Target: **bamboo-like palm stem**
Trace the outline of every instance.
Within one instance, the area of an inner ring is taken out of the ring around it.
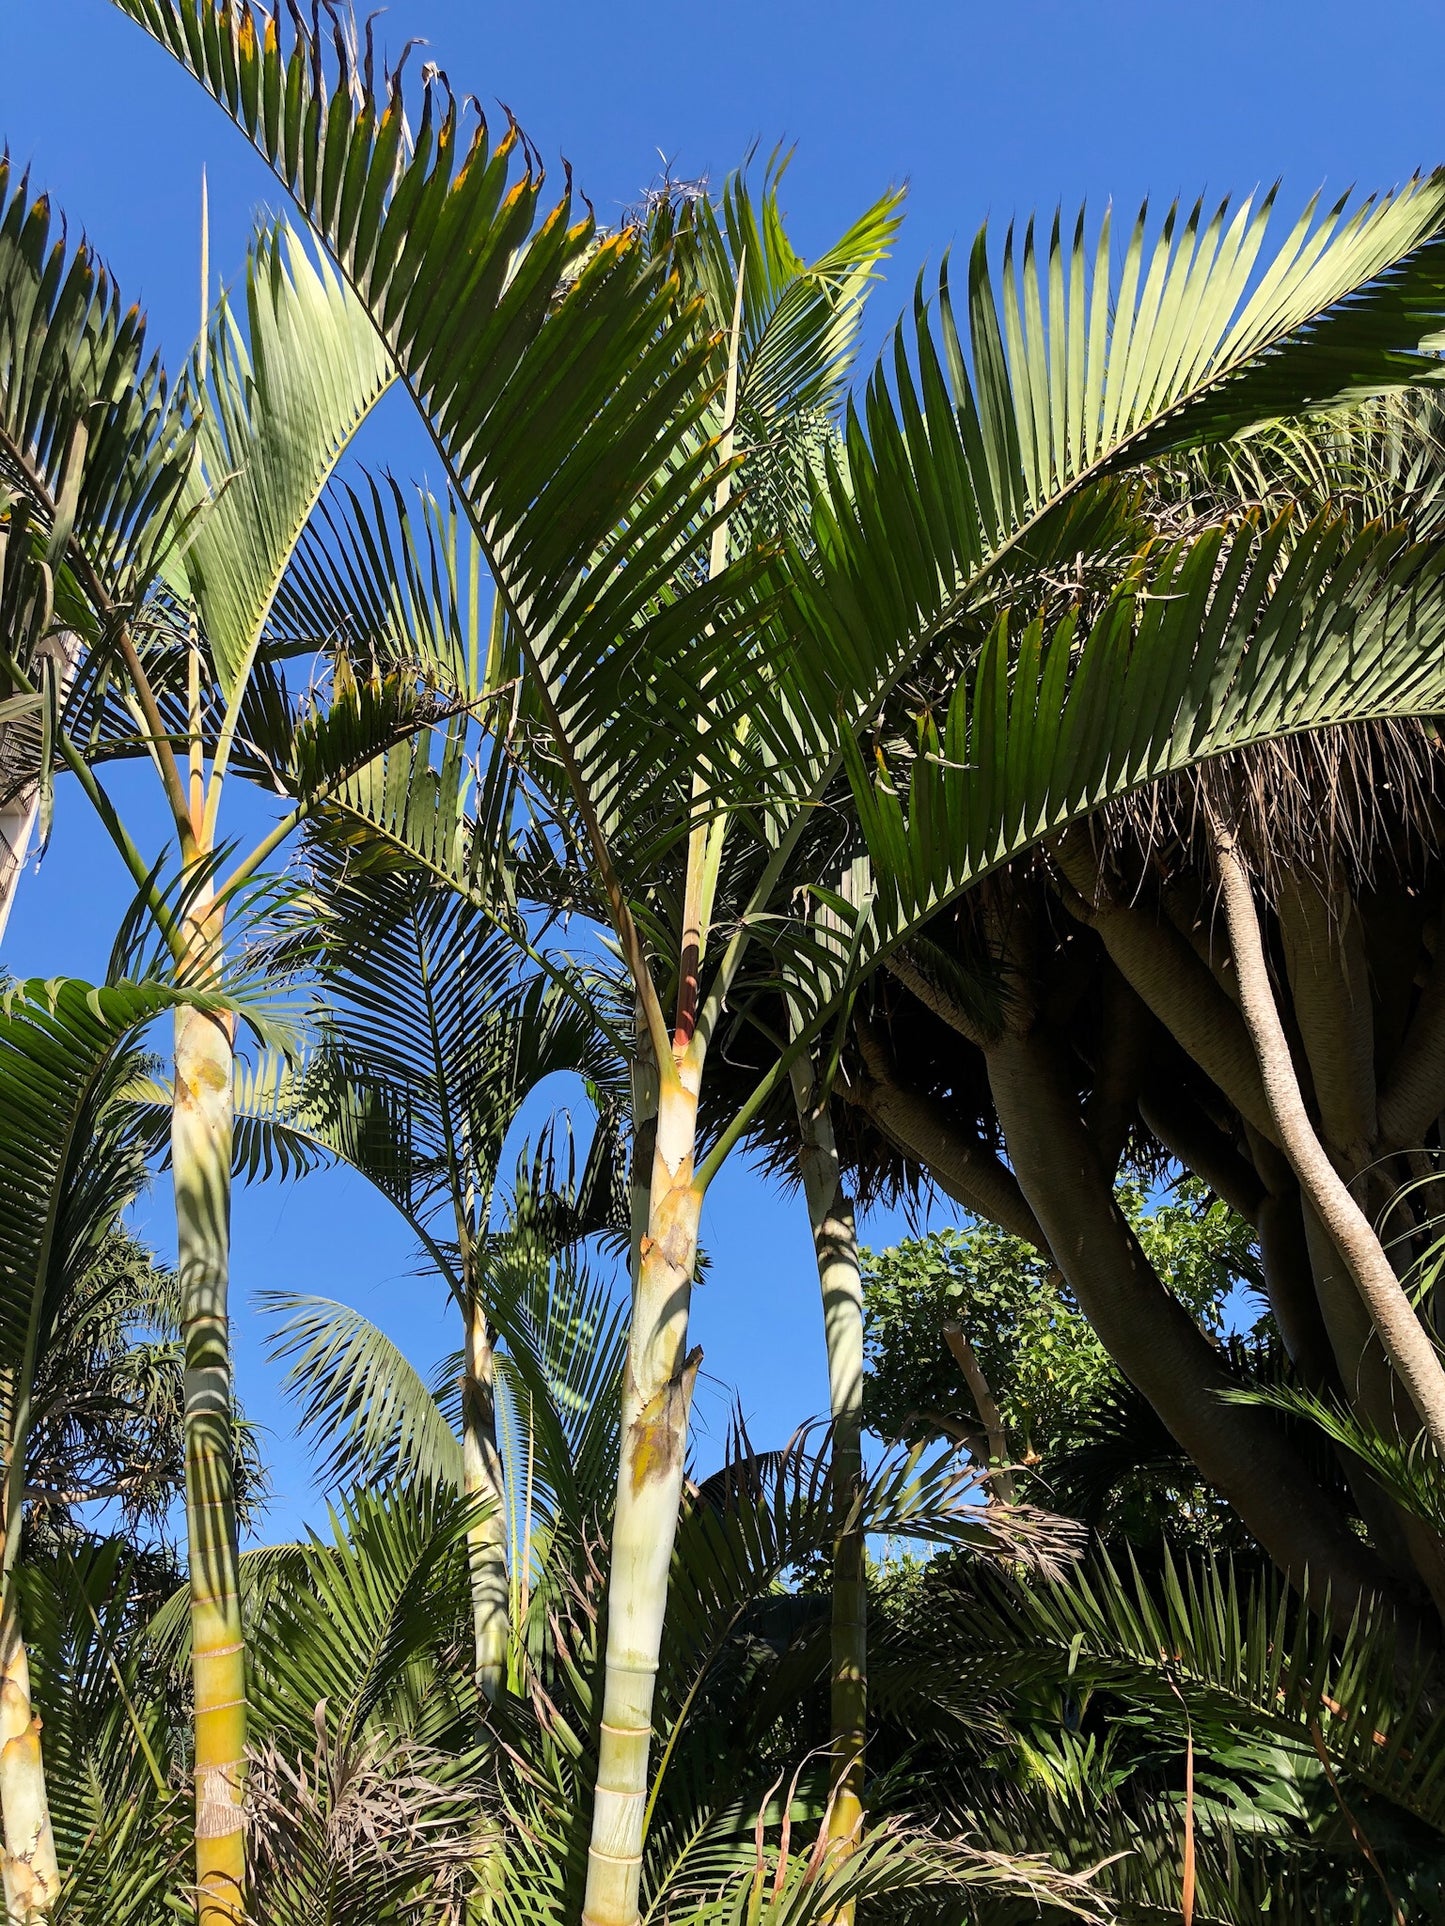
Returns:
[[[1445,1456],[1445,1372],[1434,1344],[1415,1312],[1369,1220],[1334,1167],[1310,1119],[1272,989],[1252,886],[1230,826],[1211,808],[1210,825],[1242,1013],[1253,1044],[1273,1124],[1303,1194],[1334,1245],[1372,1319],[1383,1346],[1437,1452]]]
[[[32,1703],[27,1652],[15,1583],[20,1540],[28,1424],[18,1414],[13,1375],[7,1372],[0,1393],[3,1404],[5,1457],[3,1490],[0,1494],[0,1831],[3,1835],[3,1885],[8,1926],[48,1919],[58,1894],[60,1877],[50,1814],[41,1740],[41,1722]],[[25,1374],[28,1380],[34,1359],[27,1359]]]
[[[32,1704],[27,1654],[18,1605],[11,1587],[0,1615],[0,1813],[3,1817],[3,1884],[9,1926],[29,1926],[49,1918],[59,1892],[60,1876],[51,1821],[41,1743],[41,1721]]]
[[[482,1303],[474,1296],[467,1307],[462,1392],[462,1433],[464,1485],[467,1497],[480,1509],[468,1528],[468,1554],[474,1641],[475,1679],[482,1698],[489,1703],[497,1699],[505,1681],[509,1630],[509,1598],[503,1468],[497,1440],[493,1337]]]
[[[800,1130],[800,1161],[821,1289],[833,1426],[831,1481],[836,1530],[833,1547],[831,1647],[831,1735],[833,1759],[828,1835],[844,1853],[856,1845],[863,1827],[867,1696],[867,1625],[866,1546],[864,1534],[849,1522],[863,1483],[862,1414],[864,1324],[861,1279],[853,1205],[844,1190],[831,1115],[826,1097],[820,1098],[811,1063],[804,1057],[795,1064],[792,1079]],[[850,1901],[832,1916],[836,1926],[853,1926],[854,1908]]]
[[[228,1306],[234,1050],[229,1020],[183,1007],[176,1017],[174,1096],[171,1133],[185,1364],[185,1467],[193,1655],[195,1751],[195,1841],[198,1926],[236,1926],[242,1915],[245,1874],[243,1791],[246,1733],[246,1666],[239,1586]],[[219,953],[219,932],[210,921],[196,925],[197,959],[214,965]]]
[[[648,1221],[639,1246],[623,1404],[622,1444],[608,1593],[608,1629],[599,1759],[583,1916],[584,1926],[635,1926],[638,1916],[653,1701],[684,1471],[689,1405],[700,1354],[687,1352],[688,1321],[702,1198],[695,1176],[697,1089],[694,1061],[686,1058],[680,1072],[669,1060],[660,1077]]]

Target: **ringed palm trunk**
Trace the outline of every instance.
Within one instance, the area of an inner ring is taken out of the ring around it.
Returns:
[[[503,1467],[497,1439],[493,1339],[485,1312],[475,1296],[467,1306],[462,1399],[463,1467],[466,1496],[485,1505],[483,1513],[467,1529],[476,1684],[486,1702],[495,1702],[506,1678],[509,1597]]]
[[[41,1741],[41,1722],[32,1703],[27,1653],[15,1585],[25,1477],[24,1425],[17,1420],[13,1383],[5,1387],[7,1461],[0,1496],[0,1827],[3,1831],[3,1885],[8,1926],[48,1919],[58,1894],[60,1879],[47,1793]]]
[[[31,1700],[28,1660],[18,1608],[12,1594],[0,1616],[0,1810],[3,1814],[4,1848],[4,1892],[10,1925],[48,1919],[58,1895],[60,1880],[47,1794],[41,1743],[41,1722]]]
[[[630,1342],[623,1394],[621,1458],[613,1529],[600,1750],[583,1916],[584,1926],[636,1926],[639,1898],[653,1703],[666,1606],[669,1571],[682,1491],[690,1398],[701,1354],[687,1352],[688,1319],[703,1195],[695,1180],[697,1070],[688,1058],[680,1071],[669,1065],[661,1073],[646,1228],[640,1239],[634,1282]]]
[[[244,1784],[246,1729],[246,1666],[239,1583],[228,1305],[234,1058],[233,1032],[228,1018],[184,1007],[177,1012],[172,1147],[185,1363],[185,1472],[193,1652],[196,1904],[200,1926],[235,1926],[242,1916],[245,1877]],[[196,940],[200,960],[214,962],[219,955],[219,933],[209,924]]]
[[[862,1419],[864,1336],[862,1293],[854,1210],[844,1191],[831,1116],[826,1103],[819,1107],[810,1067],[801,1059],[792,1076],[800,1129],[802,1173],[821,1287],[833,1426],[831,1483],[835,1520],[831,1614],[831,1729],[833,1764],[827,1835],[844,1853],[854,1846],[862,1832],[867,1699],[866,1545],[863,1533],[849,1522],[863,1480]],[[833,1916],[839,1926],[852,1926],[854,1907],[850,1901]]]

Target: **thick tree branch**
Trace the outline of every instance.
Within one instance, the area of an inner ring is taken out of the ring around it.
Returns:
[[[1256,1228],[1267,1193],[1259,1175],[1181,1084],[1179,1078],[1165,1073],[1152,1077],[1141,1095],[1139,1109],[1142,1121],[1176,1161],[1200,1178],[1239,1216]]]
[[[1103,1167],[1114,1177],[1138,1112],[1140,1094],[1150,1059],[1151,1031],[1157,1039],[1157,1025],[1117,969],[1109,969],[1099,997],[1100,1035],[1093,1062],[1093,1080],[1083,1115]]]
[[[1378,1108],[1378,1133],[1382,1146],[1389,1151],[1419,1146],[1427,1130],[1445,1106],[1445,942],[1438,937],[1430,971],[1402,1043],[1381,1089]]]
[[[1274,1128],[1310,1206],[1341,1256],[1391,1360],[1436,1450],[1445,1455],[1445,1372],[1433,1344],[1420,1323],[1372,1227],[1334,1167],[1309,1118],[1269,978],[1252,890],[1231,829],[1216,816],[1211,823],[1222,897],[1240,991],[1240,1005],[1255,1050]]]
[[[969,1042],[981,1047],[985,1040],[984,1034],[957,1002],[952,998],[920,968],[905,947],[889,953],[884,968],[919,1002],[943,1023]]]
[[[1324,1142],[1355,1166],[1363,1162],[1377,1131],[1373,1025],[1368,975],[1360,918],[1352,898],[1340,884],[1327,895],[1312,877],[1289,871],[1281,878],[1275,905],[1281,932],[1295,1020],[1312,1081]]]
[[[988,1051],[990,1075],[1014,1170],[1060,1267],[1109,1354],[1150,1403],[1207,1480],[1228,1499],[1277,1564],[1297,1586],[1330,1587],[1332,1611],[1345,1616],[1383,1587],[1386,1574],[1332,1506],[1274,1419],[1261,1410],[1223,1401],[1238,1383],[1195,1323],[1159,1281],[1118,1207],[1079,1117],[1077,1099],[1046,1040],[1036,1035],[1002,1039]]]
[[[869,1077],[847,1093],[896,1147],[922,1165],[942,1190],[970,1214],[987,1219],[1046,1254],[1047,1244],[1012,1172],[980,1136],[955,1123],[937,1101],[902,1085],[879,1034],[860,1018],[855,1031]]]
[[[1126,906],[1100,893],[1098,867],[1085,836],[1073,831],[1057,840],[1053,852],[1065,877],[1080,900],[1070,904],[1071,911],[1096,930],[1116,967],[1186,1052],[1208,1074],[1243,1117],[1270,1135],[1274,1129],[1247,1031],[1236,1006],[1191,945],[1171,924],[1141,909]]]

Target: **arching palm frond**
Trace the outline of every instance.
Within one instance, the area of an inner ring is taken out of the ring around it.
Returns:
[[[824,597],[859,646],[915,659],[924,638],[941,636],[973,597],[981,571],[1021,548],[1035,567],[1045,563],[1059,526],[1056,508],[1097,481],[1172,450],[1230,438],[1255,425],[1439,377],[1429,343],[1445,295],[1445,176],[1437,173],[1349,211],[1348,198],[1321,216],[1312,201],[1271,259],[1263,250],[1274,198],[1206,213],[1172,206],[1151,236],[1146,207],[1132,230],[1118,278],[1113,274],[1109,219],[1090,245],[1083,210],[1068,229],[1056,218],[1043,263],[1030,222],[1019,243],[1009,228],[997,287],[982,232],[969,262],[966,324],[957,319],[946,265],[935,316],[918,303],[846,426],[847,468],[829,487],[820,574]]]
[[[1156,1584],[1135,1570],[1124,1575],[1101,1553],[1095,1562],[1048,1586],[1018,1586],[956,1606],[953,1614],[960,1645],[998,1677],[1038,1675],[1045,1655],[1081,1689],[1102,1688],[1174,1720],[1185,1705],[1202,1751],[1209,1742],[1267,1745],[1270,1736],[1302,1757],[1324,1756],[1340,1780],[1438,1830],[1445,1830],[1445,1769],[1439,1765],[1440,1711],[1434,1703],[1428,1657],[1410,1652],[1383,1617],[1360,1616],[1343,1636],[1292,1598],[1280,1581],[1244,1581],[1234,1570],[1205,1559],[1186,1563],[1166,1557]]]
[[[459,1652],[465,1635],[465,1565],[462,1553],[469,1508],[454,1496],[413,1484],[352,1493],[334,1514],[330,1541],[313,1534],[301,1555],[299,1582],[288,1584],[254,1628],[255,1678],[253,1697],[259,1732],[313,1744],[319,1716],[340,1743],[362,1734],[373,1720],[426,1743],[444,1737],[463,1713],[448,1668],[437,1660],[453,1640]]]
[[[869,291],[901,225],[903,194],[892,190],[867,209],[815,260],[800,257],[787,230],[780,194],[790,154],[770,159],[760,190],[754,191],[745,171],[729,177],[716,202],[703,193],[678,200],[664,188],[646,212],[649,251],[668,256],[687,280],[699,287],[716,326],[737,310],[736,418],[730,426],[743,459],[733,528],[770,540],[785,530],[806,530],[813,487],[837,441],[835,424],[855,360]]]
[[[321,1453],[317,1472],[326,1486],[341,1487],[417,1482],[457,1494],[463,1486],[460,1442],[419,1372],[383,1332],[349,1307],[323,1299],[269,1291],[261,1295],[262,1308],[279,1319],[268,1341],[271,1357],[290,1366],[283,1388],[300,1403],[299,1423]]]
[[[573,221],[571,188],[544,211],[542,173],[514,127],[495,145],[484,121],[466,139],[463,111],[434,67],[424,72],[416,128],[409,123],[402,70],[378,78],[369,49],[364,56],[248,5],[222,13],[212,0],[121,0],[122,8],[196,75],[269,161],[366,303],[404,381],[428,419],[457,499],[466,509],[521,650],[594,831],[642,790],[664,782],[687,794],[692,760],[675,722],[699,684],[698,651],[708,655],[719,703],[740,716],[743,673],[729,639],[745,616],[746,569],[714,582],[689,570],[713,510],[719,466],[707,423],[717,377],[713,347],[663,259],[649,262],[633,230],[602,239],[590,216]],[[666,680],[667,699],[651,708],[629,698]],[[607,735],[607,721],[630,708],[632,731]],[[301,126],[315,130],[310,154]]]
[[[1298,529],[1286,518],[1230,536],[1219,530],[1176,546],[1144,575],[1124,582],[1091,624],[1069,616],[1048,636],[1037,618],[1015,639],[1001,619],[951,696],[944,719],[919,716],[915,742],[876,747],[870,767],[859,745],[844,748],[858,821],[872,861],[871,928],[861,928],[857,907],[839,901],[832,932],[814,922],[808,966],[831,994],[849,970],[865,967],[991,870],[1107,801],[1187,767],[1273,737],[1364,718],[1429,713],[1445,701],[1436,639],[1445,631],[1445,586],[1439,550],[1373,524],[1358,532],[1328,514]]]
[[[518,1237],[495,1239],[486,1260],[488,1302],[506,1345],[498,1360],[499,1377],[507,1393],[508,1456],[518,1469],[511,1486],[512,1504],[530,1503],[536,1514],[536,1531],[564,1529],[572,1557],[602,1530],[613,1494],[618,1448],[618,1390],[626,1352],[626,1308],[605,1276],[592,1273],[574,1252],[551,1253],[528,1231]],[[519,1533],[530,1536],[535,1527],[524,1518]]]
[[[682,1903],[689,1926],[824,1926],[846,1905],[887,1903],[893,1917],[904,1917],[910,1901],[949,1907],[951,1914],[974,1900],[999,1908],[1012,1900],[1035,1913],[1045,1905],[1061,1916],[1103,1921],[1112,1910],[1088,1878],[1061,1872],[1045,1858],[994,1852],[884,1823],[846,1859],[828,1858],[823,1846],[755,1845],[723,1851],[710,1868],[703,1853],[666,1894],[657,1896],[645,1918],[657,1922],[677,1916],[675,1908]]]
[[[208,394],[197,437],[199,514],[179,559],[184,587],[196,604],[219,686],[230,704],[245,683],[295,552],[336,465],[394,378],[366,312],[325,263],[313,264],[296,233],[282,222],[256,236],[247,267],[245,295],[248,326],[244,336],[228,300],[222,299],[211,325]]]
[[[158,545],[169,538],[170,520],[194,459],[182,399],[170,396],[157,358],[147,352],[144,317],[127,305],[88,242],[73,247],[46,194],[34,192],[29,175],[16,175],[7,156],[0,160],[0,474],[6,490],[27,501],[48,531],[58,518],[74,536],[88,566],[118,583],[144,587],[152,577]]]

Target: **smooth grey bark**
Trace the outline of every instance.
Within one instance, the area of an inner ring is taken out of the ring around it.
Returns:
[[[1330,1585],[1332,1610],[1345,1613],[1389,1590],[1383,1567],[1336,1513],[1276,1422],[1265,1411],[1223,1402],[1238,1383],[1189,1315],[1161,1284],[1118,1208],[1053,1051],[1039,1035],[1009,1035],[992,1045],[987,1056],[992,1090],[1015,1172],[1054,1257],[1106,1348],[1207,1479],[1229,1501],[1275,1562],[1297,1587]]]

